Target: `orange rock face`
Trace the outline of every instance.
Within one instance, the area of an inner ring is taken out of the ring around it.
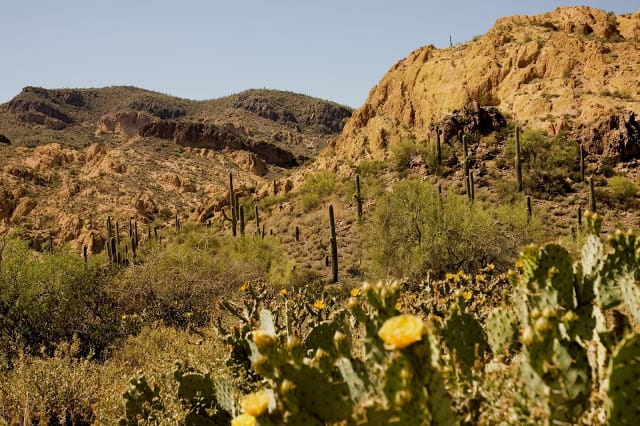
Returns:
[[[517,16],[499,19],[486,34],[464,44],[445,49],[428,46],[418,49],[392,67],[372,90],[365,104],[353,114],[335,145],[335,153],[353,160],[384,158],[388,152],[386,148],[404,138],[429,139],[430,127],[452,111],[461,109],[475,101],[481,106],[494,106],[523,125],[545,130],[552,134],[587,127],[604,118],[625,111],[639,113],[640,13],[616,16],[601,10],[585,7],[561,7],[552,12],[534,16]]]

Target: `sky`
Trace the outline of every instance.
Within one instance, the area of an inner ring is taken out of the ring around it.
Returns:
[[[588,5],[621,14],[640,10],[640,0],[591,0],[573,1],[533,0],[463,1],[422,0],[226,0],[109,0],[0,0],[0,103],[10,100],[26,85],[50,88],[77,88],[131,85],[190,99],[212,99],[255,87],[292,91],[330,100],[356,108],[363,104],[369,93],[391,66],[417,48],[430,44],[447,48],[450,36],[454,43],[467,41],[487,31],[499,17],[520,14],[539,14],[563,5]]]

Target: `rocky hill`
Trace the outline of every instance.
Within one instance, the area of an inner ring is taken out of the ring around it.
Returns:
[[[336,144],[336,154],[358,161],[363,158],[383,159],[388,152],[386,148],[404,138],[429,139],[435,126],[447,121],[450,114],[491,106],[525,126],[542,129],[552,134],[571,131],[575,138],[585,143],[589,151],[623,159],[640,154],[637,144],[638,126],[634,118],[640,111],[640,12],[624,15],[618,15],[587,7],[561,7],[552,12],[534,16],[516,16],[498,19],[489,32],[466,43],[443,49],[437,49],[431,45],[417,49],[404,59],[395,64],[371,91],[365,104],[355,112]]]
[[[107,215],[159,223],[171,220],[175,215],[196,220],[205,220],[203,213],[225,204],[228,172],[234,172],[237,190],[247,194],[279,181],[281,191],[289,188],[286,182],[290,169],[314,158],[330,139],[336,137],[352,111],[348,108],[326,101],[292,93],[270,90],[250,90],[223,98],[205,101],[185,100],[132,87],[113,87],[101,89],[69,89],[51,90],[27,86],[13,99],[0,107],[0,228],[19,226],[37,248],[52,237],[58,244],[70,241],[100,249],[100,235]]]

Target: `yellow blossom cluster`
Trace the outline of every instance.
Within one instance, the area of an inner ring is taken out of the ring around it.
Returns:
[[[422,339],[425,326],[422,318],[415,315],[407,314],[403,314],[391,318],[385,321],[378,333],[379,337],[384,341],[385,345],[388,349],[402,349]]]

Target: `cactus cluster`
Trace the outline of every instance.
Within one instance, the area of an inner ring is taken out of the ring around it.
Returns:
[[[596,400],[605,401],[608,424],[633,424],[639,413],[635,403],[639,396],[640,358],[640,335],[629,331],[639,328],[640,242],[633,233],[618,232],[603,240],[599,235],[602,219],[590,211],[583,215],[588,233],[579,262],[574,262],[566,249],[556,244],[526,247],[508,276],[514,293],[484,318],[473,311],[475,298],[500,290],[496,285],[507,278],[487,279],[485,275],[447,274],[444,280],[426,282],[418,297],[452,301],[451,306],[427,305],[424,300],[412,299],[413,311],[402,313],[408,301],[401,283],[366,284],[353,290],[347,303],[321,289],[305,286],[275,295],[262,283],[246,283],[242,304],[222,299],[219,306],[240,321],[239,327],[225,328],[220,321],[218,331],[231,350],[227,365],[243,384],[235,389],[229,383],[179,365],[175,374],[179,398],[187,412],[186,424],[233,424],[246,420],[261,425],[371,425],[400,424],[411,425],[477,423],[480,405],[490,403],[478,388],[497,364],[512,364],[519,379],[513,387],[523,400],[539,402],[550,424],[574,424],[582,422]],[[127,420],[138,418],[153,419],[163,408],[160,390],[151,387],[143,377],[136,377],[125,395]],[[251,392],[237,408],[236,394]],[[482,270],[493,271],[493,264]]]

